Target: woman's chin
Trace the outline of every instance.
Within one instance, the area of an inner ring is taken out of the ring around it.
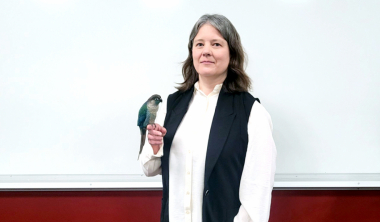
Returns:
[[[206,70],[202,72],[199,72],[199,75],[202,76],[208,77],[213,76],[219,76],[223,74],[220,74],[212,70]]]
[[[203,79],[201,78],[208,79],[216,79],[223,78],[223,74],[217,74],[213,72],[205,72],[203,73],[199,73],[199,79]]]

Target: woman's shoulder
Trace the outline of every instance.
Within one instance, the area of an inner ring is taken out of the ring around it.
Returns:
[[[185,91],[182,91],[178,90],[175,92],[171,94],[169,94],[167,101],[169,103],[171,103],[175,101],[184,96],[188,95],[192,95],[193,90],[194,92],[194,87],[191,87],[191,88]]]
[[[269,125],[272,130],[272,121],[271,117],[269,113],[266,109],[261,103],[257,102],[255,102],[252,107],[250,115],[250,123],[254,123],[260,125]]]
[[[252,102],[256,102],[254,101],[257,100],[259,101],[257,97],[256,99],[254,96],[253,97],[251,93],[247,92],[241,92],[241,94],[246,102],[247,101],[254,103]]]
[[[269,116],[269,113],[268,112],[262,104],[258,102],[255,102],[253,106],[252,107],[251,113],[253,112],[261,116]]]
[[[251,93],[247,92],[239,92],[235,94],[239,95],[241,97],[244,104],[244,106],[249,107],[249,110],[248,109],[247,113],[250,113],[248,112],[253,109],[251,108],[256,104],[260,104],[260,100],[252,95]]]

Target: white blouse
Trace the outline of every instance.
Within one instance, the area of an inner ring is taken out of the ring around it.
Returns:
[[[189,104],[189,108],[175,134],[170,151],[169,162],[169,221],[176,221],[197,222],[202,221],[202,209],[204,182],[205,163],[208,139],[219,93],[223,84],[215,86],[214,90],[209,95],[205,95],[199,88],[196,82],[193,96]],[[248,125],[248,131],[249,139],[246,157],[239,190],[239,195],[241,206],[233,222],[267,222],[269,217],[271,198],[271,192],[273,187],[275,170],[276,150],[272,135],[272,124],[270,116],[263,106],[256,101],[252,107]],[[155,156],[151,147],[147,142],[140,157],[140,161],[144,172],[147,176],[154,176],[161,173],[161,157],[163,155],[163,145]],[[163,126],[166,114],[166,102],[161,105],[156,121],[157,123]]]

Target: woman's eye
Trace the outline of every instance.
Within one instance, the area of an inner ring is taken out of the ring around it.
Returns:
[[[203,46],[203,44],[201,43],[197,43],[196,46]]]
[[[214,43],[215,46],[220,46],[222,45],[218,43]]]

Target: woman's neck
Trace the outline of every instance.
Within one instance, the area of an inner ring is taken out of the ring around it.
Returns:
[[[209,95],[214,89],[216,85],[221,84],[223,83],[226,77],[227,76],[222,76],[222,78],[208,78],[202,77],[200,76],[198,81],[200,90],[206,95]]]

